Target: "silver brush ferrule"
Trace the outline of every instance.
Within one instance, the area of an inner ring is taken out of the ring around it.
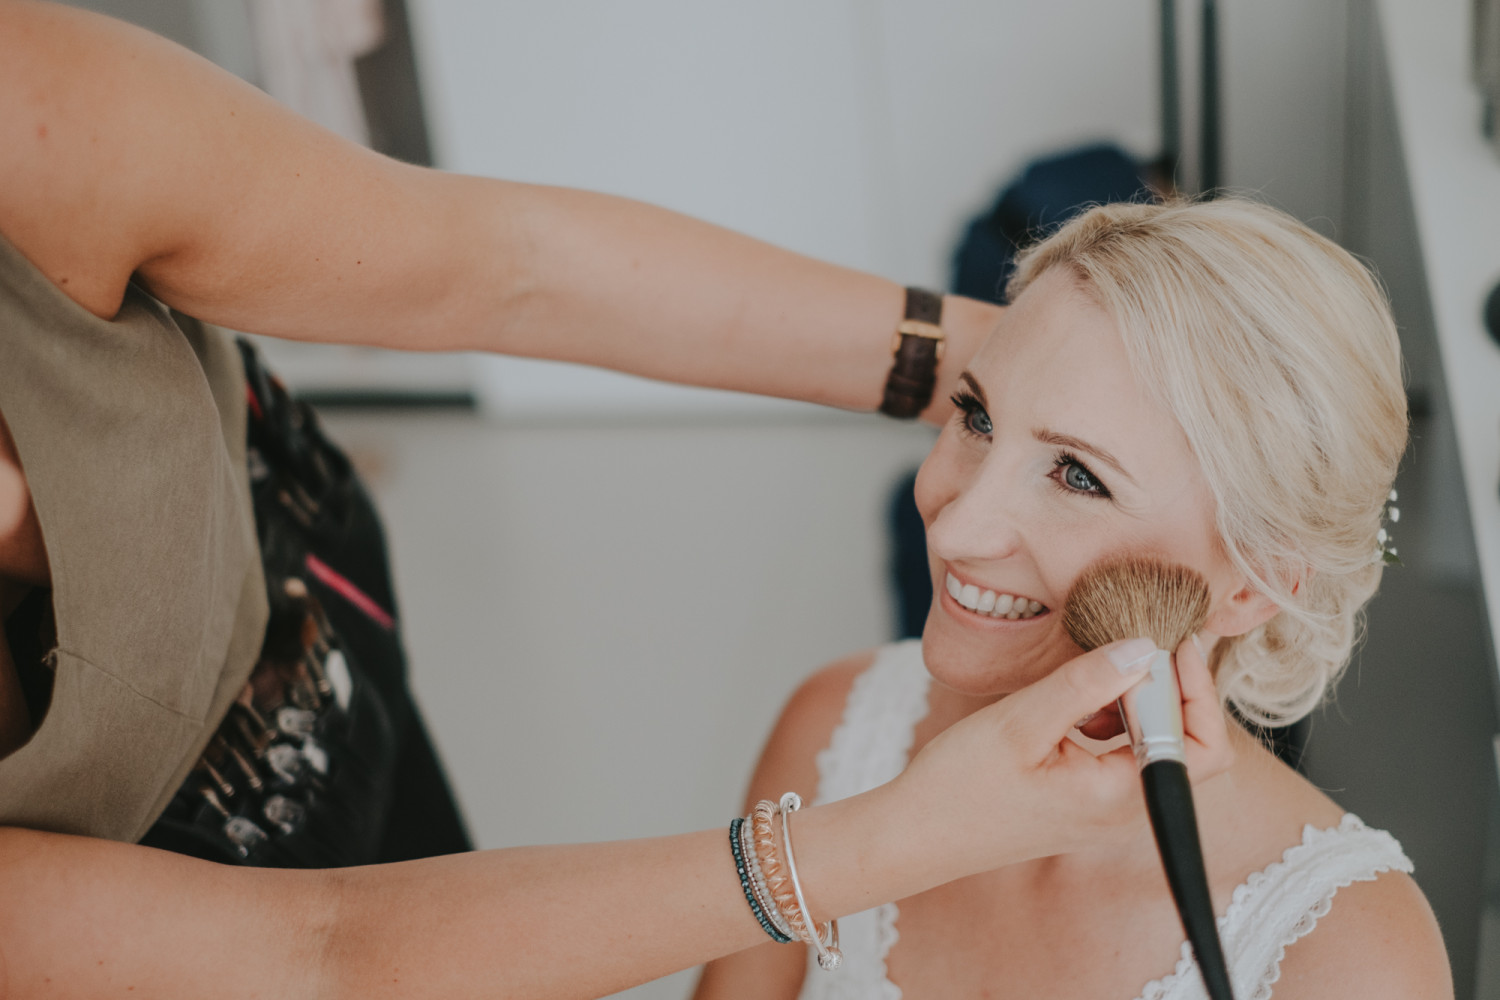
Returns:
[[[1148,675],[1118,700],[1139,768],[1160,760],[1174,760],[1185,764],[1184,733],[1180,692],[1171,653],[1158,649],[1152,656]]]

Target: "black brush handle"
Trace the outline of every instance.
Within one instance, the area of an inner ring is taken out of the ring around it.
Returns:
[[[1211,1000],[1233,1000],[1231,985],[1219,937],[1203,859],[1191,789],[1185,764],[1174,760],[1159,760],[1142,767],[1141,775],[1148,812],[1170,888],[1186,933]]]

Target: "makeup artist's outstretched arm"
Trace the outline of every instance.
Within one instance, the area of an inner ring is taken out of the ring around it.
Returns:
[[[797,255],[674,213],[610,196],[460,176],[403,164],[364,150],[294,115],[257,90],[174,44],[125,24],[82,12],[15,0],[0,11],[0,231],[73,300],[101,317],[113,315],[133,274],[165,303],[228,328],[292,338],[366,343],[413,349],[479,349],[591,363],[662,379],[804,399],[851,408],[874,409],[891,362],[889,339],[902,310],[902,290],[892,282]],[[944,316],[951,340],[931,416],[941,418],[958,371],[995,321],[995,307],[950,297]]]
[[[16,830],[0,830],[0,986],[6,997],[95,997],[108,992],[158,998],[279,996],[284,998],[513,996],[530,998],[598,996],[765,941],[745,902],[732,862],[725,829],[625,843],[515,849],[335,871],[253,870],[222,866],[130,845]],[[1122,756],[1097,761],[1064,739],[1072,721],[1116,697],[1140,675],[1124,675],[1098,650],[944,733],[897,780],[864,795],[797,813],[797,860],[815,915],[846,914],[1004,864],[1127,835],[1141,822],[1134,765]],[[1191,765],[1199,776],[1223,770],[1231,755],[1222,726],[1199,733]]]

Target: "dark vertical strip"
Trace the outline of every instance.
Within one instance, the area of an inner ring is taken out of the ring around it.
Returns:
[[[1222,184],[1221,171],[1220,99],[1217,6],[1215,0],[1202,0],[1202,79],[1200,173],[1200,189],[1205,197],[1213,198]]]
[[[433,165],[433,156],[424,111],[405,0],[381,0],[386,33],[384,43],[370,53],[356,61],[355,68],[370,134],[372,148],[403,161],[425,166]]]

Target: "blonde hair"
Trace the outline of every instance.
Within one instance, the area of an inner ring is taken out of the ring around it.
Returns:
[[[1262,626],[1220,642],[1213,661],[1219,693],[1252,722],[1273,726],[1302,718],[1320,703],[1346,665],[1362,624],[1360,611],[1378,587],[1383,565],[1374,558],[1384,508],[1408,435],[1397,332],[1383,290],[1355,257],[1282,212],[1245,200],[1227,199],[1203,203],[1121,204],[1093,208],[1021,254],[1007,290],[1012,300],[1048,269],[1067,268],[1117,322],[1137,377],[1181,425],[1216,500],[1216,525],[1227,557],[1281,610]]]

